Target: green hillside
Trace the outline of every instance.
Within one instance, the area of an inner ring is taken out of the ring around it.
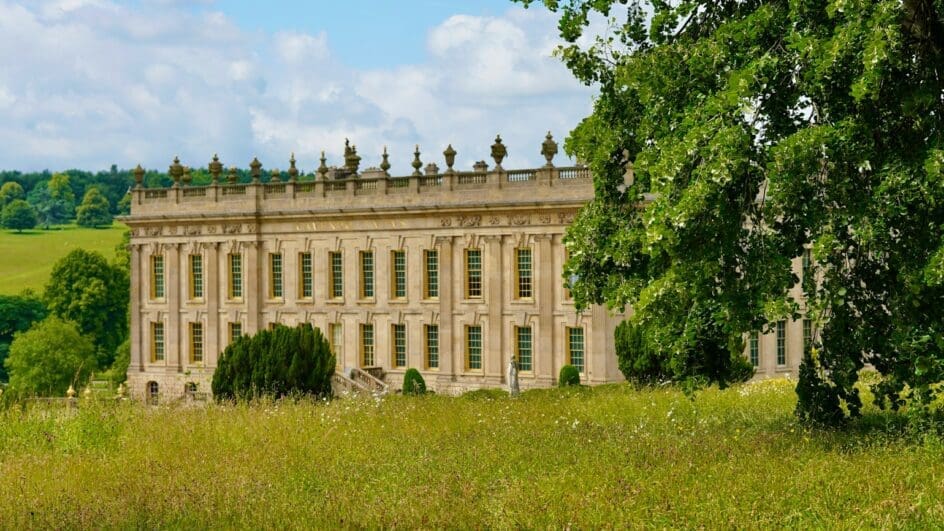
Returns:
[[[37,229],[18,233],[4,230],[0,232],[0,294],[16,294],[27,288],[32,289],[38,293],[42,291],[55,262],[72,250],[81,248],[101,253],[109,260],[113,259],[115,246],[119,244],[126,227],[118,222],[108,229],[91,229],[68,225],[46,231]]]

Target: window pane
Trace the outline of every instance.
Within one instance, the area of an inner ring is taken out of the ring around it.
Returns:
[[[361,327],[362,366],[374,366],[374,330],[372,324],[362,324]]]
[[[777,365],[786,365],[785,344],[785,321],[778,321],[776,327],[776,339]]]
[[[569,363],[575,367],[581,372],[584,372],[585,366],[585,358],[584,329],[580,327],[568,329],[568,341]]]
[[[395,367],[406,367],[406,352],[407,348],[406,339],[406,328],[404,324],[393,324],[393,342],[394,352],[393,361]]]
[[[230,343],[232,343],[239,339],[242,335],[241,323],[230,323],[229,328],[230,326]]]
[[[195,363],[202,362],[203,360],[203,332],[202,323],[191,323],[190,327],[191,335],[191,361]]]
[[[426,274],[426,280],[425,293],[427,298],[434,298],[438,297],[438,252],[435,250],[429,250],[425,252]]]
[[[757,332],[753,332],[750,337],[749,343],[750,357],[750,361],[753,367],[759,367],[759,340]]]
[[[283,282],[282,255],[279,253],[274,253],[270,255],[270,270],[271,288],[270,293],[271,297],[283,297]]]
[[[202,255],[190,255],[191,275],[191,298],[203,298],[203,278]]]
[[[369,298],[374,296],[374,269],[373,252],[367,251],[363,251],[360,253],[361,259],[361,298]]]
[[[519,370],[524,371],[532,371],[532,331],[531,327],[516,327],[516,356]]]
[[[393,251],[393,268],[394,272],[393,285],[393,298],[402,298],[406,297],[407,286],[406,269],[406,255],[405,251]]]
[[[343,358],[342,352],[343,342],[343,329],[341,323],[329,323],[330,334],[329,334],[331,345],[331,349],[336,358],[336,364],[340,365]]]
[[[343,267],[342,254],[339,252],[333,252],[329,253],[331,265],[331,298],[339,298],[343,297]]]
[[[301,284],[300,295],[304,298],[309,298],[313,296],[312,254],[310,253],[302,253],[300,256],[300,273]]]
[[[241,255],[237,254],[229,255],[230,261],[230,298],[242,298],[242,278]]]
[[[532,297],[532,258],[531,249],[516,249],[517,276],[517,298],[528,298]]]
[[[426,325],[426,348],[427,368],[439,368],[438,336],[438,325]]]
[[[477,249],[468,249],[466,252],[466,298],[477,298],[482,296],[482,273],[481,250]]]
[[[163,361],[164,359],[165,344],[164,339],[164,327],[163,323],[152,323],[152,347],[153,353],[151,358],[155,361]]]
[[[482,331],[480,326],[468,326],[466,330],[467,334],[466,351],[467,349],[467,365],[469,369],[482,369]]]
[[[165,293],[164,276],[164,261],[162,255],[152,256],[152,298],[163,298]]]

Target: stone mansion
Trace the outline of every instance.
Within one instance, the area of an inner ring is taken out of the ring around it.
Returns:
[[[378,167],[362,170],[356,148],[346,145],[343,167],[327,167],[324,154],[314,176],[301,176],[292,156],[286,173],[274,169],[265,177],[258,159],[250,163],[252,183],[238,183],[235,169],[226,170],[216,157],[209,163],[210,185],[192,187],[189,169],[175,160],[168,172],[174,183],[170,188],[144,188],[142,168],[136,168],[131,213],[124,221],[131,228],[131,360],[127,382],[134,397],[175,399],[193,391],[208,392],[218,357],[233,339],[272,326],[309,322],[321,329],[335,350],[340,375],[364,370],[397,389],[408,367],[420,370],[430,388],[445,393],[504,385],[509,358],[517,359],[522,389],[552,386],[562,365],[574,364],[587,384],[621,381],[613,341],[614,328],[626,317],[596,306],[578,313],[563,282],[564,230],[594,191],[589,169],[553,166],[556,144],[549,133],[540,148],[548,163],[536,169],[506,170],[500,165],[508,152],[499,137],[492,147],[493,167],[479,161],[470,172],[454,170],[456,151],[450,146],[443,152],[446,169],[423,164],[417,147],[409,176],[392,178],[386,150]],[[797,370],[802,350],[800,323],[784,323],[770,335],[750,338],[746,353],[763,374]]]

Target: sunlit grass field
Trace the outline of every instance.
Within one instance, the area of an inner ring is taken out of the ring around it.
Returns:
[[[34,229],[20,233],[0,229],[0,294],[16,294],[28,288],[38,293],[42,292],[55,262],[71,251],[79,248],[99,252],[109,260],[113,259],[115,246],[119,244],[126,227],[117,222],[109,228],[99,229],[80,228],[74,225],[55,227],[51,230]]]
[[[870,412],[867,421],[848,431],[827,433],[804,430],[793,421],[794,395],[790,381],[772,381],[721,391],[704,391],[693,402],[674,389],[636,390],[625,384],[588,389],[532,391],[516,399],[496,395],[338,400],[329,403],[287,402],[185,409],[128,404],[90,405],[71,411],[11,410],[0,414],[0,528],[150,528],[497,527],[666,527],[923,528],[944,526],[944,446],[938,437],[902,434],[893,418]]]

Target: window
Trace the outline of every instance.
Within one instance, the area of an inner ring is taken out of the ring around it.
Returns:
[[[190,295],[192,299],[199,299],[203,297],[203,270],[202,255],[190,255]]]
[[[572,300],[572,294],[571,289],[572,285],[576,280],[576,275],[572,274],[564,280],[563,288],[563,292],[564,300],[568,301]],[[562,264],[562,268],[565,274],[566,272],[566,265],[570,258],[570,254],[568,249],[564,246],[564,255]]]
[[[270,298],[279,298],[283,296],[283,270],[282,257],[281,253],[270,253]]]
[[[191,363],[201,363],[203,360],[203,330],[202,323],[198,323],[190,323],[190,334],[191,356]]]
[[[392,324],[393,348],[393,367],[401,368],[406,366],[407,346],[406,328],[405,324]]]
[[[438,298],[439,293],[438,286],[439,279],[438,276],[439,271],[438,264],[438,250],[428,250],[424,252],[425,272],[424,297],[429,299]]]
[[[146,391],[146,401],[148,405],[157,405],[159,398],[159,384],[153,381],[147,382]]]
[[[229,330],[230,344],[235,342],[242,337],[242,328],[241,323],[235,322],[231,322],[229,325]]]
[[[374,297],[374,256],[372,251],[360,251],[361,271],[361,290],[360,294],[361,298],[370,298]]]
[[[482,272],[481,249],[466,249],[465,254],[466,286],[466,298],[482,298]]]
[[[805,283],[807,278],[809,278],[811,267],[811,249],[804,249],[801,260],[802,266],[802,274],[801,283]]]
[[[152,255],[151,260],[151,295],[152,299],[159,299],[164,298],[165,294],[164,271],[164,259],[163,255]]]
[[[164,323],[160,322],[156,322],[151,324],[152,332],[152,350],[151,361],[153,362],[164,361],[165,357]]]
[[[239,254],[229,254],[229,298],[234,299],[242,298],[242,256]]]
[[[361,324],[361,358],[362,366],[367,367],[374,365],[374,328],[372,324]]]
[[[515,343],[515,352],[519,371],[532,371],[532,331],[531,327],[515,327],[516,334]]]
[[[329,339],[331,350],[335,357],[337,366],[341,364],[343,357],[342,349],[343,345],[343,329],[341,323],[329,323]]]
[[[482,369],[482,330],[481,326],[466,326],[466,364],[468,369],[474,370],[478,370]]]
[[[749,357],[751,365],[756,368],[759,367],[759,341],[758,332],[755,331],[751,333],[749,340]]]
[[[516,298],[531,298],[533,293],[532,286],[532,253],[530,248],[520,248],[515,250],[516,258],[516,276],[517,280],[516,285],[517,291]]]
[[[343,298],[343,261],[341,252],[330,252],[329,255],[330,269],[329,290],[331,298]]]
[[[803,333],[803,349],[804,353],[809,352],[812,346],[812,323],[810,319],[805,319],[802,321]]]
[[[777,365],[780,366],[786,365],[786,354],[785,350],[786,346],[785,330],[785,321],[778,321],[776,324],[776,345]]]
[[[585,346],[584,329],[580,327],[567,328],[568,341],[567,345],[568,353],[568,360],[569,364],[577,368],[580,372],[584,372],[585,368]]]
[[[425,325],[425,355],[426,365],[428,369],[439,369],[439,334],[438,325]]]
[[[406,252],[401,250],[392,251],[392,263],[393,277],[392,294],[393,298],[405,298],[407,290],[406,254]]]
[[[311,298],[313,294],[312,257],[311,253],[301,253],[299,256],[299,279],[300,283],[299,290],[299,294],[300,298]]]

